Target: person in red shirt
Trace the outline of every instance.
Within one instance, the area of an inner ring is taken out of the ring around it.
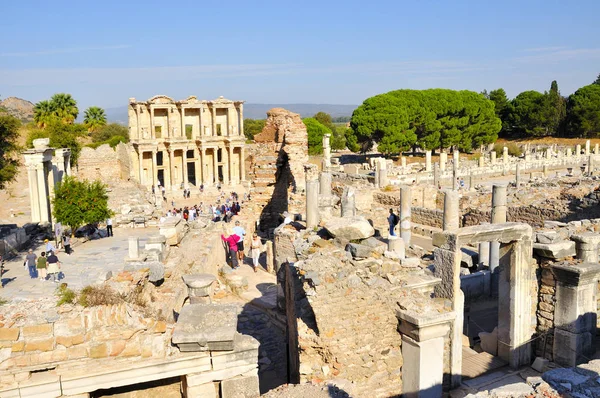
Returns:
[[[221,237],[222,241],[226,242],[228,247],[228,255],[231,261],[232,268],[235,269],[239,267],[237,255],[237,244],[240,240],[239,236],[233,233],[226,237],[222,234]]]

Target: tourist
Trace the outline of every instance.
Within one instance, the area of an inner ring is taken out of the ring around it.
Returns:
[[[71,242],[69,234],[65,234],[62,239],[63,239],[63,243],[65,252],[67,255],[70,255],[72,251],[71,250]],[[110,236],[112,236],[111,234]]]
[[[187,188],[184,188],[183,191],[183,198],[185,199],[187,196]]]
[[[251,244],[251,253],[253,264],[254,273],[255,271],[256,273],[259,265],[259,259],[261,251],[262,246],[262,242],[257,233],[255,232],[252,239]]]
[[[243,264],[244,258],[244,240],[246,232],[244,228],[240,226],[240,221],[236,221],[235,223],[235,227],[233,228],[233,232],[240,237],[240,239],[237,243],[237,252],[238,258]]]
[[[37,277],[36,264],[37,256],[33,251],[32,249],[29,249],[25,259],[24,266],[28,266],[28,271],[31,279],[36,279]]]
[[[235,213],[238,214],[239,214],[241,210],[241,206],[240,206],[239,202],[236,201],[235,206]]]
[[[162,195],[165,201],[167,200],[166,197],[166,188],[163,186],[162,185],[161,192],[162,190]]]
[[[107,235],[108,237],[112,237],[113,235],[113,225],[112,218],[108,218],[106,221],[107,231]]]
[[[389,222],[389,235],[392,236],[396,236],[395,230],[395,226],[397,225],[399,221],[398,216],[394,213],[393,209],[389,209],[388,224]]]
[[[47,263],[46,252],[42,252],[40,257],[37,260],[37,265],[36,263],[38,274],[39,272],[39,279],[42,280],[46,280],[47,276]]]
[[[46,245],[46,247],[45,248],[47,253],[50,252],[56,252],[57,250],[51,242],[50,243],[48,239],[45,239],[44,242]]]
[[[227,255],[231,263],[232,269],[236,269],[239,267],[237,255],[237,244],[240,239],[240,237],[234,233],[232,233],[226,238],[222,233],[221,237],[222,241],[226,242],[228,250],[227,251]]]
[[[221,191],[221,185],[220,180],[217,184],[217,187],[218,191]]]
[[[204,189],[204,185],[202,183],[200,186],[200,193],[203,193]]]
[[[59,275],[61,264],[59,260],[54,252],[50,252],[48,253],[47,262],[47,269],[48,277],[51,277],[53,282],[58,283],[59,281]]]

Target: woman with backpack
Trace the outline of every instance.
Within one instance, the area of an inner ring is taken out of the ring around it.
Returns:
[[[398,215],[394,214],[393,209],[389,209],[388,224],[389,222],[389,235],[392,236],[396,236],[395,230],[395,226],[398,224],[399,220]]]

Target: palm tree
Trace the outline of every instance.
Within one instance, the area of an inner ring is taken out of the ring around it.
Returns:
[[[92,106],[85,110],[84,115],[84,124],[87,128],[89,133],[96,131],[100,127],[104,126],[107,122],[105,112],[102,108],[96,106]]]
[[[62,93],[57,94],[53,95],[50,101],[53,105],[55,109],[55,113],[58,118],[65,123],[72,124],[77,117],[79,112],[77,106],[77,104],[70,94]]]
[[[34,121],[38,127],[43,129],[47,126],[49,122],[56,118],[54,105],[51,101],[45,100],[46,101],[41,101],[35,104],[34,109]]]

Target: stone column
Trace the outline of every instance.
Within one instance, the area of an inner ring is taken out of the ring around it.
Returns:
[[[453,159],[454,169],[458,169],[460,165],[458,164],[460,163],[459,156],[459,150],[457,149],[453,151]]]
[[[173,148],[169,148],[169,164],[170,184],[169,189],[174,189],[172,188],[176,186],[176,175],[174,170],[175,164],[174,154],[174,150]]]
[[[132,260],[136,260],[140,258],[139,251],[139,237],[135,236],[129,236],[128,240],[129,244],[128,254],[128,258]]]
[[[425,152],[426,168],[426,172],[431,172],[432,168],[432,152],[433,151],[429,150]]]
[[[230,181],[229,167],[230,157],[229,155],[230,147],[227,147],[222,149],[222,153],[223,175],[223,181],[225,185],[229,185]]]
[[[590,140],[586,140],[585,145],[585,155],[588,156],[590,155],[591,151],[591,144]]]
[[[595,350],[594,342],[596,334],[597,312],[597,285],[600,274],[600,264],[596,263],[575,264],[561,263],[552,265],[552,271],[557,282],[556,289],[554,319],[555,328],[553,352],[554,361],[561,366],[572,367],[584,362],[588,362]]]
[[[182,105],[180,115],[180,119],[181,135],[186,136],[187,139],[187,135],[185,123],[185,109]],[[192,126],[192,137],[194,137],[194,130]]]
[[[407,164],[406,160],[406,157],[402,157],[401,160],[401,164],[404,174],[406,171]]]
[[[218,169],[218,148],[213,148],[213,182],[215,185],[219,182]]]
[[[49,208],[49,195],[47,183],[46,173],[46,169],[44,163],[40,163],[36,165],[38,189],[38,194],[40,206],[40,222],[51,222]]]
[[[457,190],[459,189],[458,175],[458,171],[455,164],[453,165],[452,184],[452,189],[456,191]]]
[[[144,185],[144,177],[143,158],[143,154],[144,152],[139,149],[139,181],[141,185]]]
[[[185,187],[186,184],[187,186],[188,181],[188,177],[187,160],[187,148],[183,148],[182,151],[182,161],[181,159],[182,165],[182,181]]]
[[[584,262],[597,263],[599,259],[598,255],[598,251],[600,242],[600,235],[595,233],[589,232],[585,232],[577,235],[572,235],[570,239],[575,241],[576,247],[576,254],[577,258]]]
[[[444,193],[444,201],[443,222],[442,227],[443,231],[457,229],[460,227],[459,197],[459,193],[453,190],[445,190]]]
[[[31,164],[27,166],[28,174],[28,181],[30,196],[31,216],[32,222],[40,222],[40,200],[38,190],[37,173],[35,165]]]
[[[440,172],[439,163],[435,163],[434,166],[434,171],[433,175],[434,179],[434,186],[437,188],[440,184]]]
[[[405,245],[404,241],[396,236],[389,236],[388,239],[388,251],[393,252],[394,252],[399,255],[400,260],[404,260],[406,258]]]
[[[479,263],[480,265],[485,266],[489,266],[490,248],[490,242],[482,242],[478,244]]]
[[[194,162],[195,180],[195,184],[198,188],[202,180],[202,160],[200,157],[200,152],[199,150],[196,146],[194,149]]]
[[[243,144],[240,149],[240,174],[241,174],[240,178],[242,182],[246,181],[245,176],[245,147]]]
[[[548,166],[544,164],[543,167],[543,175],[546,179],[548,176]]]
[[[378,172],[378,177],[377,179],[379,182],[380,187],[382,188],[388,185],[388,181],[387,170],[386,160],[383,158],[379,160],[378,165],[378,169],[376,168],[377,174]]]
[[[482,153],[479,158],[478,161],[478,167],[480,168],[484,168],[485,164],[484,163],[485,159],[483,153]]]
[[[442,396],[442,389],[444,369],[444,357],[445,347],[444,340],[450,330],[451,323],[455,318],[455,312],[435,313],[430,312],[417,314],[409,309],[400,309],[396,314],[400,322],[399,330],[402,336],[402,355],[405,364],[411,364],[402,368],[402,396],[406,398],[437,398]]]
[[[566,156],[569,158],[573,157],[572,156],[572,148],[570,147],[569,146],[566,150]]]
[[[496,153],[497,152],[494,151],[490,152],[490,161],[491,165],[495,165],[496,163]]]
[[[341,207],[341,217],[352,217],[356,216],[355,195],[355,191],[353,187],[346,186],[343,192],[340,205]]]
[[[447,153],[443,152],[440,152],[439,158],[440,170],[442,172],[444,172],[446,169],[447,157]]]
[[[595,155],[599,155],[600,153],[600,146],[597,142],[594,147],[594,153]]]
[[[306,226],[308,230],[315,228],[319,223],[319,204],[318,206],[319,198],[318,199],[319,184],[317,170],[317,166],[310,164],[305,164],[304,166],[306,182]]]
[[[579,158],[581,154],[581,145],[579,144],[576,145],[575,155]]]
[[[515,176],[515,183],[517,188],[520,186],[521,182],[520,164],[521,163],[517,163],[516,165]]]
[[[506,166],[508,164],[509,160],[508,148],[507,147],[503,147],[503,162]]]
[[[412,186],[401,186],[400,189],[400,200],[401,204],[400,207],[400,236],[404,241],[406,246],[410,246],[411,240],[411,216],[412,194]]]
[[[331,196],[331,191],[332,177],[331,173],[327,172],[321,172],[319,180],[320,186],[320,195],[328,197]]]
[[[206,156],[206,149],[202,146],[201,153],[201,158],[202,164],[201,162],[202,178],[201,180],[203,185],[210,185],[211,181],[208,180],[208,164]]]
[[[269,240],[269,241],[266,242],[266,262],[267,272],[272,273],[273,273],[274,269],[274,261],[273,246],[273,242]]]
[[[492,205],[491,224],[507,223],[507,186],[503,184],[494,184],[492,190]],[[498,266],[500,258],[500,246],[499,242],[490,242],[490,271],[494,272]],[[492,289],[493,293],[494,289]]]
[[[470,191],[474,191],[475,189],[475,185],[474,183],[475,179],[472,173],[472,171],[470,171],[469,178],[469,189]]]
[[[331,166],[331,155],[330,138],[331,134],[324,134],[323,139],[322,137],[323,155],[323,160],[322,169],[324,170],[328,170]]]
[[[157,150],[155,149],[153,150],[152,151],[152,185],[156,186],[157,176],[157,160],[156,162],[157,154]]]

